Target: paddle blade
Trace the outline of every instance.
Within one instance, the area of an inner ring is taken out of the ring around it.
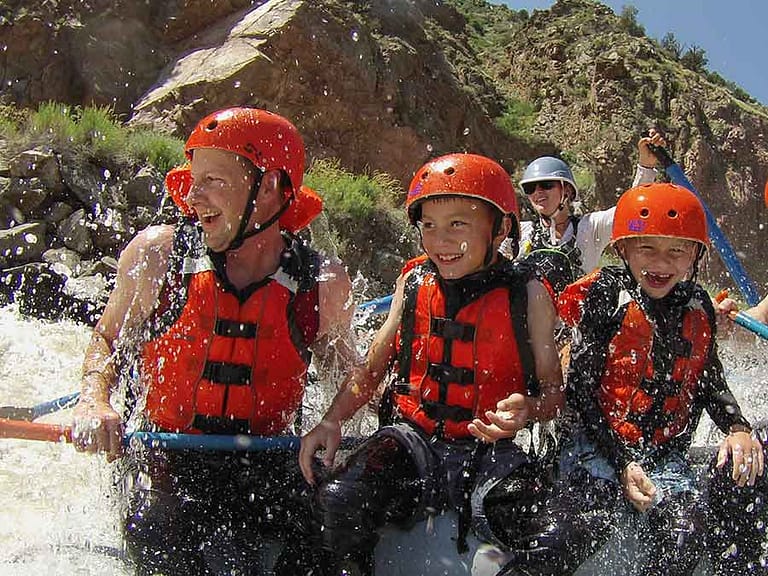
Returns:
[[[0,438],[11,438],[55,442],[71,442],[71,428],[68,426],[30,422],[7,419],[0,419]]]

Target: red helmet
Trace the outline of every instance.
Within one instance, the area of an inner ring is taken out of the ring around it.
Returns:
[[[508,174],[498,163],[484,156],[461,153],[454,153],[431,160],[418,170],[411,182],[406,202],[406,207],[411,224],[415,224],[418,218],[418,213],[416,209],[421,202],[428,198],[443,196],[458,196],[476,198],[486,201],[506,215],[514,215],[516,227],[519,220],[517,201],[514,188]]]
[[[292,232],[296,232],[311,222],[322,210],[322,200],[314,191],[302,185],[305,162],[305,151],[303,141],[296,128],[282,116],[256,108],[229,108],[209,115],[202,119],[193,130],[185,145],[185,154],[191,162],[194,149],[202,148],[225,150],[247,158],[253,165],[264,171],[279,169],[285,172],[290,180],[292,200],[290,207],[279,217],[280,226]],[[190,215],[191,211],[185,201],[192,182],[188,164],[170,171],[166,177],[165,183],[170,195],[185,214]]]
[[[697,196],[686,188],[677,185],[665,183],[652,183],[633,188],[625,192],[618,201],[614,217],[611,243],[626,238],[642,236],[659,236],[685,239],[697,242],[707,247],[709,243],[705,210]]]

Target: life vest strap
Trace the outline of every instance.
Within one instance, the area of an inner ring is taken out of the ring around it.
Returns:
[[[447,386],[448,384],[469,385],[474,383],[474,370],[452,366],[447,364],[441,364],[429,363],[427,370],[427,375],[442,386]]]
[[[237,321],[219,318],[216,321],[214,329],[216,335],[220,335],[225,337],[236,338],[254,339],[258,330],[258,323],[245,323]]]
[[[439,336],[446,340],[458,340],[466,342],[470,342],[474,340],[475,332],[475,326],[446,318],[435,317],[431,319],[430,326],[430,333],[434,335]]]
[[[431,420],[440,421],[444,421],[449,420],[455,422],[464,422],[471,421],[474,417],[473,410],[455,406],[451,406],[440,403],[427,400],[422,400],[422,407],[424,412]]]
[[[657,394],[654,398],[652,406],[645,413],[629,412],[624,420],[628,423],[638,427],[642,433],[645,443],[650,445],[657,430],[662,430],[675,420],[675,414],[663,411],[663,405],[666,399],[662,394]]]
[[[227,363],[207,361],[203,371],[203,378],[208,380],[213,383],[225,385],[250,385],[251,371],[251,367],[247,365],[239,365]]]

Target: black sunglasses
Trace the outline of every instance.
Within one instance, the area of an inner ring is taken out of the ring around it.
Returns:
[[[542,181],[530,182],[523,185],[523,190],[526,195],[531,195],[535,191],[537,187],[541,187],[542,189],[547,191],[555,188],[559,182],[555,180],[546,180]]]

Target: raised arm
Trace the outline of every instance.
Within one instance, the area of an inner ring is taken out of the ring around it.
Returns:
[[[117,381],[113,359],[115,343],[119,335],[142,323],[154,307],[164,278],[174,230],[167,225],[147,229],[138,234],[126,247],[119,258],[116,282],[104,311],[94,330],[84,358],[80,397],[73,414],[73,442],[77,450],[91,452],[105,452],[111,460],[122,451],[122,420],[110,403],[110,395]]]

